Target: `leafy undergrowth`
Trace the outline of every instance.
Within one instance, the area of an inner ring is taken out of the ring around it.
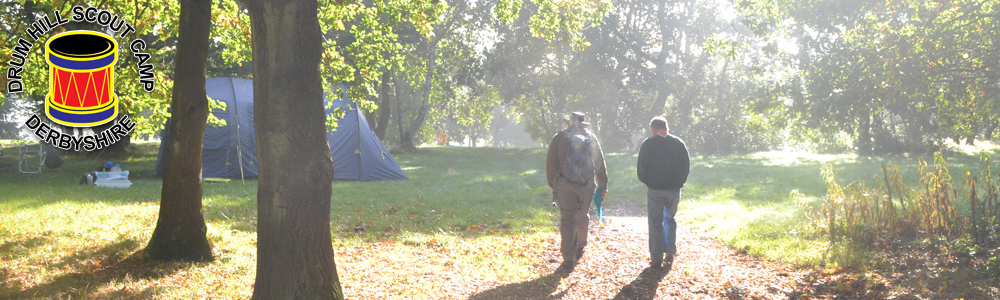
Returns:
[[[846,295],[852,298],[881,299],[888,297],[896,297],[904,299],[925,298],[972,299],[1000,299],[1000,272],[996,271],[1000,264],[996,264],[990,253],[999,253],[1000,249],[965,248],[948,243],[943,239],[927,239],[896,250],[883,252],[874,251],[864,254],[872,262],[868,265],[845,269],[834,266],[821,270],[812,272],[810,280],[811,292],[818,293]]]

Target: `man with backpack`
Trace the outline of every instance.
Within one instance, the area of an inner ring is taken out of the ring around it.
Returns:
[[[674,218],[680,198],[681,190],[688,176],[690,167],[689,155],[685,143],[675,136],[668,134],[669,130],[666,119],[658,115],[651,120],[650,125],[653,136],[646,139],[641,145],[638,156],[637,167],[637,176],[647,187],[647,200],[649,236],[650,263],[651,267],[660,268],[664,261],[664,254],[666,254],[666,262],[671,265],[676,251],[676,222]]]
[[[554,135],[549,145],[546,163],[546,172],[548,183],[551,188],[561,216],[560,232],[563,261],[556,273],[564,277],[572,272],[577,262],[582,256],[587,240],[590,204],[599,186],[602,198],[606,196],[608,179],[603,153],[596,137],[584,127],[589,123],[584,122],[585,115],[579,112],[574,112],[565,120],[568,128]]]

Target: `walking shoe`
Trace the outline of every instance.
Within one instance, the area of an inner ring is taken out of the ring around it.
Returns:
[[[577,249],[575,257],[575,260],[578,261],[582,258],[584,251],[584,247],[581,247]]]
[[[552,273],[562,278],[566,278],[573,271],[575,267],[575,261],[565,261]]]
[[[650,267],[653,268],[662,268],[662,263],[660,263],[650,262]]]

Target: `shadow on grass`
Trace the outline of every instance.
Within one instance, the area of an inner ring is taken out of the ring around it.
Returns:
[[[636,300],[655,299],[659,283],[672,269],[672,265],[668,265],[663,268],[656,268],[648,267],[641,272],[632,282],[622,288],[619,292],[613,299],[616,300]]]
[[[43,245],[47,244],[52,239],[44,237],[34,237],[28,239],[24,241],[20,241],[14,240],[0,245],[0,253],[6,253],[16,257],[18,253],[29,251],[34,248]]]
[[[557,294],[552,294],[560,284],[560,277],[554,274],[549,274],[533,280],[504,285],[485,291],[475,294],[467,299],[472,300],[510,299],[561,299],[565,295],[565,291]]]
[[[144,252],[135,252],[126,257],[127,253],[138,246],[140,242],[133,240],[125,240],[89,251],[84,251],[67,257],[60,262],[47,267],[53,270],[69,267],[78,271],[56,277],[48,282],[22,290],[17,282],[0,290],[0,298],[9,299],[42,299],[85,298],[92,297],[114,299],[146,299],[158,294],[160,289],[155,287],[141,290],[129,289],[127,282],[162,278],[190,266],[188,262],[166,262],[144,258]],[[100,289],[109,283],[125,283],[121,289]],[[2,270],[8,276],[13,274],[8,270]]]

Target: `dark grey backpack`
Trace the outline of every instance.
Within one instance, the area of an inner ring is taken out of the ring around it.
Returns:
[[[581,130],[577,132],[567,131],[569,139],[567,161],[569,174],[566,174],[569,181],[573,183],[584,184],[588,183],[586,181],[589,175],[593,173],[593,162],[591,156],[590,136],[586,131]]]

